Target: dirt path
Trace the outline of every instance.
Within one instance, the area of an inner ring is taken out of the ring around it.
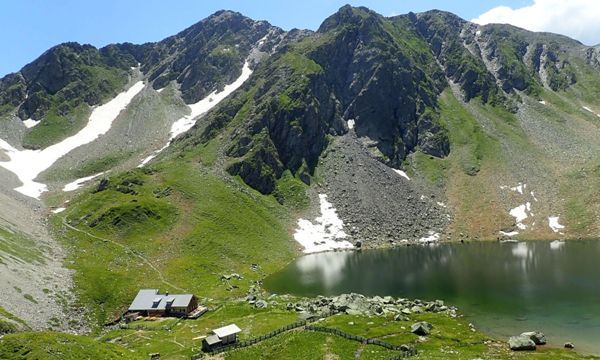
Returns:
[[[127,246],[110,239],[105,238],[97,236],[88,232],[77,228],[67,223],[66,218],[62,218],[62,222],[64,226],[74,231],[87,235],[87,236],[104,242],[108,242],[123,249],[127,253],[129,253],[141,260],[156,272],[161,282],[169,287],[180,291],[185,292],[185,290],[167,281],[161,271],[157,268],[145,257],[136,251]]]

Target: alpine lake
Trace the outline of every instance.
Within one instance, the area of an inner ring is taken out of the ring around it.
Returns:
[[[479,329],[501,339],[527,331],[543,331],[551,346],[560,346],[568,341],[574,342],[577,352],[600,355],[600,240],[581,241],[483,242],[462,244],[455,243],[421,246],[411,246],[382,250],[326,252],[302,256],[281,271],[265,279],[264,286],[273,293],[286,293],[301,296],[331,296],[353,292],[371,296],[379,295],[428,300],[442,299],[448,304],[456,305],[462,314]]]

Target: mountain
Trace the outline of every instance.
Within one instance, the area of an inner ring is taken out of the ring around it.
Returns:
[[[599,229],[600,149],[600,51],[560,35],[531,32],[508,25],[479,26],[440,10],[385,17],[363,7],[344,6],[324,21],[317,31],[284,30],[230,11],[220,11],[181,32],[156,43],[113,44],[100,49],[70,42],[53,47],[18,72],[0,78],[0,266],[6,267],[0,281],[8,283],[0,310],[1,326],[99,333],[103,325],[114,323],[140,287],[187,291],[225,303],[260,288],[263,279],[288,263],[301,251],[350,247],[375,248],[445,240],[570,239],[596,236]],[[34,300],[43,310],[36,314],[28,310]]]

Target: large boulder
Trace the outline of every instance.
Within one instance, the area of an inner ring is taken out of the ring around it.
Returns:
[[[509,338],[509,345],[511,350],[516,351],[523,351],[534,350],[536,349],[536,345],[535,343],[530,337],[522,335],[518,335],[520,336],[513,336]]]
[[[424,336],[429,335],[433,327],[430,323],[423,321],[420,322],[414,323],[411,327],[411,332],[417,335]]]
[[[547,343],[545,336],[542,332],[533,331],[531,332],[525,332],[520,335],[522,336],[526,336],[530,338],[537,345],[543,345]]]

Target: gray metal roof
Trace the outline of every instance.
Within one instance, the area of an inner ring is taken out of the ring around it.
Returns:
[[[216,329],[213,330],[213,333],[220,338],[227,337],[227,336],[236,334],[240,332],[241,332],[241,330],[238,326],[234,324],[232,324]]]
[[[129,311],[165,310],[167,307],[167,303],[172,301],[170,307],[187,307],[190,303],[193,297],[193,294],[183,294],[179,295],[173,294],[165,295],[167,294],[159,294],[159,289],[141,289],[129,307]]]
[[[217,344],[221,342],[221,339],[216,335],[211,335],[207,337],[204,340],[207,344],[212,346],[213,345]]]

